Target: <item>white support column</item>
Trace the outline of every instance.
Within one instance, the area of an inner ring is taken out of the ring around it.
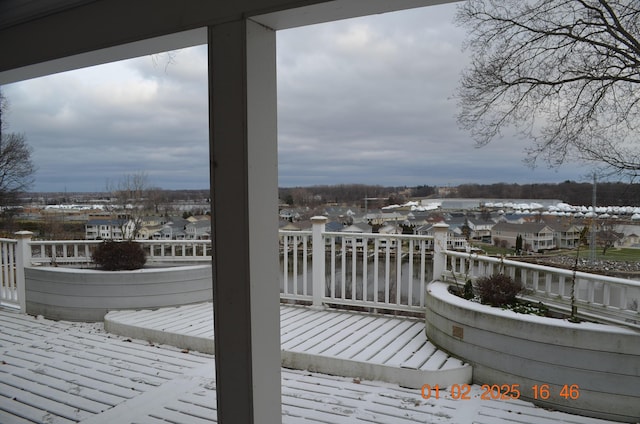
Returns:
[[[31,265],[31,248],[29,244],[32,238],[33,233],[29,231],[19,231],[15,233],[17,241],[15,262],[16,270],[16,284],[17,298],[21,313],[26,313],[26,297],[25,274],[25,267]]]
[[[312,226],[312,275],[313,297],[313,302],[312,306],[317,309],[323,308],[322,299],[324,297],[325,285],[325,261],[326,257],[325,252],[325,245],[323,235],[326,226],[327,218],[323,216],[315,216],[311,218]]]
[[[210,164],[213,207],[213,280],[216,378],[218,422],[224,424],[281,423],[281,398],[279,308],[279,290],[277,222],[277,146],[276,55],[275,32],[250,20],[240,20],[209,27]]]
[[[446,264],[446,255],[444,252],[447,248],[447,236],[449,225],[442,223],[438,223],[433,226],[434,234],[434,243],[433,266],[433,280],[436,281],[440,280],[445,270]]]

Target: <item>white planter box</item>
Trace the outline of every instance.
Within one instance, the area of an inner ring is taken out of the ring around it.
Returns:
[[[565,320],[521,314],[464,300],[448,292],[448,283],[434,282],[427,287],[426,306],[426,331],[428,339],[437,346],[470,363],[473,367],[473,381],[477,384],[519,385],[521,398],[545,407],[588,416],[635,423],[640,415],[640,333],[625,328],[589,323],[574,324]],[[560,394],[564,385],[580,387],[578,399],[563,398]],[[548,384],[550,398],[541,399],[540,386]],[[538,396],[535,400],[534,386],[538,387]]]
[[[152,309],[169,306],[176,306],[212,300],[212,265],[195,265],[144,269],[129,271],[105,271],[57,267],[37,267],[25,268],[26,298],[26,313],[33,315],[42,315],[49,319],[76,321],[102,321],[106,313],[111,310],[134,309]]]

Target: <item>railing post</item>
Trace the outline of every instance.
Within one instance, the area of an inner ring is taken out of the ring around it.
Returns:
[[[434,240],[433,269],[433,281],[437,281],[441,279],[446,267],[446,255],[445,251],[447,250],[447,236],[449,225],[444,223],[438,223],[433,225]]]
[[[323,216],[315,216],[311,218],[312,224],[312,278],[313,302],[312,306],[315,308],[323,308],[322,299],[324,297],[325,285],[325,245],[323,235],[327,218]]]
[[[31,265],[31,248],[29,243],[33,235],[33,233],[29,231],[19,231],[15,233],[17,241],[15,262],[16,268],[16,291],[18,304],[22,313],[26,313],[26,299],[25,276],[25,267]]]

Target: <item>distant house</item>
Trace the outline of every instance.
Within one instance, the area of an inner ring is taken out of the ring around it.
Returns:
[[[404,215],[396,211],[382,211],[374,213],[368,213],[364,216],[363,220],[373,225],[384,225],[388,223],[402,223],[407,220],[407,215]]]
[[[491,243],[492,235],[492,229],[496,222],[490,220],[488,221],[473,218],[469,218],[466,223],[469,227],[471,231],[470,238],[474,240],[478,240],[487,243]]]
[[[625,235],[618,240],[616,242],[616,247],[624,247],[639,248],[640,246],[640,236],[634,233],[627,235]]]
[[[402,227],[388,223],[378,228],[378,233],[383,234],[402,234],[403,232]]]
[[[637,234],[640,234],[640,225],[634,223],[619,225],[615,227],[616,230],[621,232],[625,235],[616,241],[616,247],[625,247],[640,248],[640,236]]]
[[[279,214],[280,219],[287,220],[291,222],[295,221],[300,220],[301,216],[299,212],[293,209],[282,209]]]
[[[156,235],[163,229],[163,225],[155,224],[157,225],[145,225],[139,230],[136,238],[140,240],[146,240],[155,238],[157,239]]]
[[[211,222],[208,220],[199,220],[201,221],[191,222],[185,226],[186,239],[193,240],[207,240],[211,238]]]
[[[89,219],[85,225],[85,240],[122,240],[130,237],[134,225],[132,221],[124,219]]]
[[[406,218],[403,223],[403,225],[411,227],[416,228],[423,225],[428,223],[428,220],[432,212],[424,211],[412,211],[407,214]]]
[[[449,226],[447,236],[447,250],[468,251],[470,247],[466,239],[462,235],[459,226]],[[433,224],[426,224],[415,229],[413,234],[419,235],[432,236],[434,235]],[[428,251],[433,249],[433,239],[424,240],[425,247]]]
[[[403,232],[402,227],[388,223],[379,228],[378,231],[379,234],[387,234],[391,235],[398,234],[402,234]],[[380,239],[379,244],[382,248],[388,247],[395,247],[397,243],[396,244],[396,239]]]
[[[355,218],[357,214],[351,209],[347,207],[330,206],[325,208],[322,215],[326,217],[331,221],[339,222],[342,225],[349,225],[353,223]]]
[[[515,248],[516,240],[518,235],[522,236],[524,249],[530,251],[537,252],[556,248],[555,230],[545,223],[525,223],[519,224],[500,222],[493,226],[492,230],[494,243],[510,248]]]
[[[583,226],[569,223],[549,223],[549,226],[555,231],[555,235],[556,247],[561,248],[565,248],[572,249],[578,247],[580,242],[580,237],[582,232]]]
[[[359,223],[357,224],[353,224],[345,227],[340,231],[347,233],[372,233],[372,226],[364,223]],[[356,248],[364,246],[364,237],[350,237],[346,236],[348,237],[344,237],[346,247],[356,247]]]

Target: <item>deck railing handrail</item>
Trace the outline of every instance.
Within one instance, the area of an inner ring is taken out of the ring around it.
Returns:
[[[314,217],[311,231],[280,230],[280,245],[283,274],[281,285],[281,299],[310,301],[316,308],[325,305],[341,305],[371,309],[380,309],[424,313],[424,296],[427,279],[428,262],[432,257],[427,243],[433,240],[434,236],[359,232],[325,231],[326,217]],[[419,269],[417,278],[413,277],[415,269]]]
[[[93,264],[91,254],[92,248],[98,246],[103,240],[33,240],[28,243],[31,249],[30,264],[53,264],[57,265],[68,264]],[[206,262],[211,260],[211,240],[132,240],[142,245],[145,251],[148,263],[179,262]]]
[[[447,256],[473,260],[474,261],[483,261],[489,263],[508,266],[554,273],[559,275],[570,276],[574,274],[573,270],[526,262],[522,261],[512,260],[505,258],[482,255],[475,253],[467,253],[448,250],[445,252]],[[640,288],[640,281],[625,279],[623,278],[589,273],[582,271],[575,271],[576,277],[586,279],[596,279],[602,282],[607,282],[615,284],[621,284],[630,286]]]
[[[374,310],[386,310],[424,313],[426,284],[433,280],[443,280],[459,284],[498,272],[503,272],[521,281],[527,290],[524,298],[543,301],[559,308],[571,308],[571,281],[575,281],[574,304],[583,316],[640,328],[640,281],[594,274],[512,260],[450,250],[447,243],[448,225],[434,224],[432,235],[387,234],[325,231],[326,217],[314,217],[312,231],[279,230],[282,267],[281,300],[308,301],[316,307],[327,305],[343,305]],[[32,232],[17,232],[16,239],[0,239],[0,274],[2,278],[0,288],[0,303],[24,309],[24,268],[32,265],[92,263],[90,249],[103,241],[96,240],[46,241],[31,240]],[[211,261],[212,240],[139,240],[146,250],[148,261],[154,263]]]
[[[570,313],[573,306],[577,307],[578,317],[614,323],[640,329],[640,281],[536,264],[520,261],[452,251],[444,251],[449,263],[441,279],[462,285],[468,280],[474,281],[479,277],[500,273],[511,276],[514,280],[521,283],[525,290],[521,297],[527,300],[540,301],[552,307]]]

